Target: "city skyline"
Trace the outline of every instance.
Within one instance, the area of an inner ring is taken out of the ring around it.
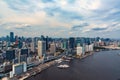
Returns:
[[[11,32],[15,32],[15,34],[22,36],[34,37],[38,36],[43,35],[54,37],[72,37],[70,36],[79,37],[97,37],[97,36],[105,38],[109,37],[110,38],[120,38],[119,36],[120,26],[119,20],[120,12],[119,4],[120,2],[119,0],[114,1],[114,0],[70,0],[34,0],[36,1],[24,0],[17,1],[9,0],[1,0],[0,3],[0,27],[1,33],[0,31],[0,36],[3,36],[8,34]]]

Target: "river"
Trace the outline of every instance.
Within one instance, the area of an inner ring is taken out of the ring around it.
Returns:
[[[66,69],[61,69],[57,68],[57,65],[59,64],[54,65],[38,74],[27,79],[25,80],[120,80],[120,55],[118,55],[120,52],[120,50],[112,50],[110,51],[106,51],[96,52],[92,55],[88,57],[81,60],[79,59],[74,59],[73,61],[69,62],[66,63],[70,65],[70,67]]]

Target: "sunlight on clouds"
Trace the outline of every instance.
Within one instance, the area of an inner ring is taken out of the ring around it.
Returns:
[[[52,0],[48,1],[38,0],[15,0],[17,1],[9,0],[0,0],[0,27],[3,31],[19,28],[19,29],[16,30],[16,32],[20,32],[20,29],[26,28],[26,26],[31,26],[31,28],[34,31],[28,34],[26,33],[22,33],[23,35],[25,34],[26,36],[35,32],[36,32],[33,36],[42,34],[47,35],[57,36],[58,35],[62,37],[63,36],[70,36],[77,34],[85,35],[86,36],[89,31],[92,34],[88,36],[92,36],[98,34],[102,32],[109,32],[109,33],[120,29],[120,18],[119,20],[120,14],[120,9],[119,5],[120,1],[118,0],[73,0],[75,1],[69,0]],[[73,26],[75,26],[78,25],[75,30],[72,30]],[[63,27],[65,29],[60,30],[59,31],[59,27]],[[89,25],[81,25],[85,23]],[[64,35],[65,33],[66,32],[69,34],[65,35]]]
[[[80,0],[76,1],[76,3],[78,6],[87,10],[94,10],[99,8],[101,4],[100,0],[91,0],[93,1],[89,0]]]

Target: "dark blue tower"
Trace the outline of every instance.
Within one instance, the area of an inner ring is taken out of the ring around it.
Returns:
[[[10,32],[10,42],[14,42],[14,33],[12,32]]]
[[[75,47],[75,38],[71,37],[70,39],[69,37],[69,48],[74,49]]]
[[[48,45],[49,39],[47,35],[45,42],[46,40],[46,50],[50,49],[49,48],[49,43]]]

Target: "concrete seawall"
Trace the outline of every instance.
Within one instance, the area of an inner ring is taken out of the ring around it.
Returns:
[[[90,52],[89,54],[84,55],[79,58],[82,59],[83,59],[94,54],[94,52]]]

